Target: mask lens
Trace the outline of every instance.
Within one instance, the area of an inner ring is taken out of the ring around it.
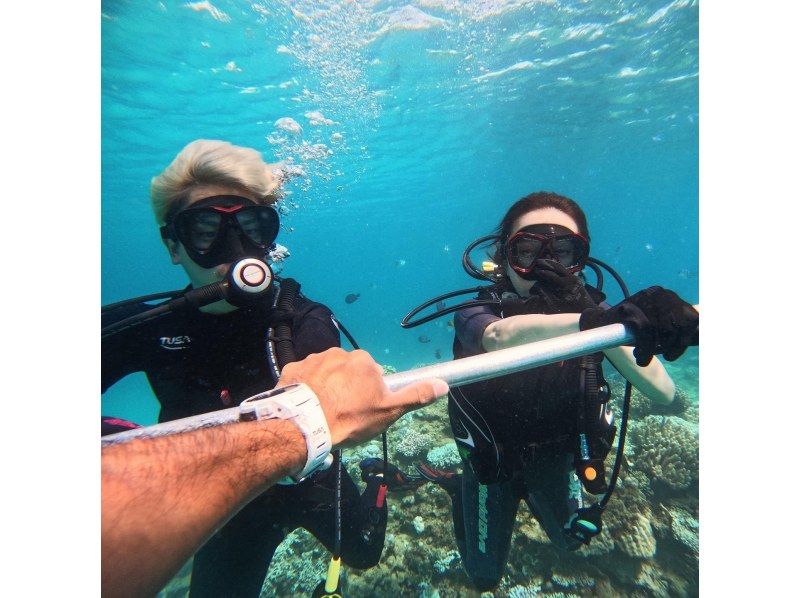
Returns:
[[[240,229],[252,242],[265,248],[273,243],[277,235],[278,229],[278,221],[276,213],[272,208],[265,206],[254,206],[245,208],[236,213],[235,216]]]
[[[565,267],[570,267],[578,264],[578,250],[576,237],[562,237],[554,239],[551,244],[551,249],[553,257]]]
[[[509,256],[513,264],[520,268],[526,269],[531,267],[542,251],[543,245],[542,241],[531,237],[521,237],[511,245]]]
[[[553,243],[553,249],[556,259],[566,267],[583,267],[588,257],[589,249],[588,243],[581,237],[577,235],[570,235],[570,236],[555,239]]]
[[[178,238],[185,245],[197,251],[203,252],[209,250],[219,234],[223,215],[212,210],[201,209],[199,210],[188,210],[179,214],[176,218],[175,225]]]

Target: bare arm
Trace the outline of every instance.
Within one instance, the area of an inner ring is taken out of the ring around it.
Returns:
[[[282,478],[303,468],[307,457],[305,440],[292,422],[279,420],[248,421],[164,437],[134,440],[102,449],[102,595],[107,596],[155,595],[178,569],[207,539],[250,500]],[[316,392],[328,423],[333,447],[352,446],[376,436],[404,413],[424,406],[448,392],[447,384],[438,380],[423,381],[391,393],[382,380],[382,369],[365,351],[346,352],[336,347],[284,367],[280,385],[303,381]]]
[[[547,339],[579,331],[579,314],[566,313],[546,315],[542,314],[534,314],[513,316],[496,321],[488,325],[483,334],[483,346],[487,351],[491,351]],[[673,400],[675,393],[674,383],[659,360],[655,357],[647,367],[637,367],[631,347],[617,347],[603,352],[615,368],[640,391],[653,401],[664,404],[669,403]]]
[[[155,595],[187,559],[218,529],[251,499],[281,478],[302,467],[306,457],[306,444],[298,429],[291,422],[278,419],[234,424],[167,437],[138,440],[102,449],[102,594],[112,596],[132,596]]]

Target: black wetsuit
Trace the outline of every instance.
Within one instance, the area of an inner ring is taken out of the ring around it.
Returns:
[[[267,331],[276,316],[268,299],[258,305],[219,315],[190,311],[171,314],[105,338],[102,349],[102,391],[129,373],[144,371],[161,406],[160,422],[234,406],[251,395],[274,387],[276,381],[271,373],[266,356]],[[249,503],[195,554],[190,592],[192,596],[259,596],[274,550],[288,533],[299,527],[309,530],[332,552],[334,545],[334,498],[336,465],[295,486],[274,486]],[[377,564],[383,548],[387,506],[375,507],[379,481],[370,479],[363,496],[345,470],[342,477],[342,560],[351,567],[368,568]],[[290,317],[295,352],[298,359],[340,345],[339,334],[328,308],[299,296]],[[149,309],[145,304],[117,308],[103,317],[103,326]]]
[[[463,475],[444,486],[453,500],[453,516],[456,539],[465,569],[477,588],[486,591],[496,587],[504,573],[510,546],[511,536],[520,500],[524,500],[553,543],[561,549],[575,550],[581,543],[565,533],[564,528],[577,509],[583,506],[580,482],[575,474],[573,465],[577,434],[576,411],[583,395],[580,382],[580,358],[569,360],[456,388],[451,391],[448,407],[454,436],[462,456],[469,455],[464,461]],[[454,358],[484,353],[482,338],[487,325],[501,319],[500,311],[492,306],[478,306],[458,311],[455,318]],[[529,304],[522,313],[543,313]],[[601,293],[589,288],[597,302],[602,301]],[[602,358],[600,354],[592,357],[599,362]]]

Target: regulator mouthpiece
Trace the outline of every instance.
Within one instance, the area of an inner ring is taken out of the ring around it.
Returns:
[[[246,258],[234,263],[229,270],[226,277],[227,287],[227,302],[238,306],[249,303],[270,290],[274,277],[269,265],[263,261],[255,258]]]

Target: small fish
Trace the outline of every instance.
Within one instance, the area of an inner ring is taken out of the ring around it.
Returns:
[[[360,296],[360,294],[354,293],[350,293],[345,297],[345,301],[347,304],[351,304],[355,302]]]
[[[445,302],[442,300],[441,300],[437,302],[435,307],[437,312],[442,311],[446,306]]]
[[[428,337],[424,335],[422,335],[418,337],[418,341],[421,343],[429,343],[431,339]]]
[[[402,267],[402,266],[406,265],[406,261],[404,259],[400,259],[395,261],[395,265],[398,267]]]
[[[442,359],[441,358],[441,353],[440,349],[436,349],[435,354],[435,358],[438,360]]]

